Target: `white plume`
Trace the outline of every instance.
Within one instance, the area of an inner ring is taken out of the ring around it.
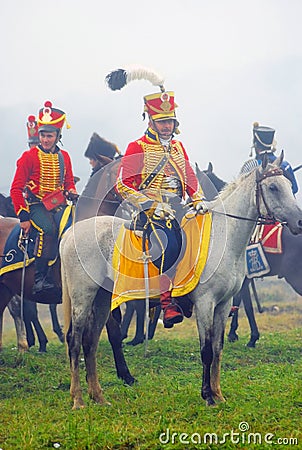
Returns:
[[[164,80],[163,76],[157,73],[153,70],[152,69],[140,66],[132,66],[125,69],[126,70],[127,84],[131,81],[144,79],[150,82],[155,86],[163,86]]]

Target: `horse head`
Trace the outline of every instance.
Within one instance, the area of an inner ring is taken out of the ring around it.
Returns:
[[[103,167],[98,170],[92,177],[90,177],[82,193],[81,194],[77,203],[76,216],[76,221],[81,220],[98,215],[107,215],[114,216],[122,202],[122,199],[115,189],[117,175],[120,165],[120,157],[113,160],[107,157],[102,157]]]
[[[256,205],[258,210],[259,216],[278,221],[287,225],[293,234],[298,234],[302,233],[302,211],[297,202],[292,192],[291,182],[285,177],[281,167],[284,157],[284,152],[282,151],[275,161],[271,162],[270,163],[266,157],[263,158],[261,165],[256,168]]]
[[[202,171],[199,167],[197,163],[195,163],[195,169],[196,175],[205,195],[206,199],[209,201],[213,200],[224,187],[225,187],[227,183],[221,179],[215,174],[213,170],[213,166],[210,161],[207,169]]]
[[[0,194],[0,215],[4,216],[5,217],[16,217],[16,216],[12,202],[11,198],[10,196],[6,196],[2,194]]]

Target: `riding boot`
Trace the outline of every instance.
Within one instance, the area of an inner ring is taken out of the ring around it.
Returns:
[[[173,328],[174,324],[179,323],[183,321],[183,314],[181,308],[176,304],[175,300],[171,298],[171,291],[170,287],[171,283],[170,279],[165,275],[161,275],[160,284],[161,291],[160,298],[160,303],[164,314],[163,321],[165,328]]]
[[[49,277],[46,277],[48,270],[48,259],[41,257],[40,258],[36,257],[35,263],[35,267],[36,271],[35,272],[34,283],[32,291],[34,295],[43,291],[56,288],[55,287],[55,285]]]

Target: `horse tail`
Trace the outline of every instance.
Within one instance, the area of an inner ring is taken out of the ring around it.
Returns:
[[[61,257],[61,271],[62,293],[62,299],[64,315],[64,334],[67,339],[67,334],[70,326],[71,320],[71,298],[69,294],[67,278],[64,262],[62,256]],[[63,240],[60,245],[60,251],[62,255],[63,244]]]

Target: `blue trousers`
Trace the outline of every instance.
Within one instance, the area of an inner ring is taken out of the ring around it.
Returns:
[[[149,252],[152,258],[152,261],[155,266],[159,268],[160,274],[166,274],[171,277],[175,272],[174,267],[173,267],[179,257],[182,245],[182,234],[178,222],[175,220],[160,220],[152,219],[152,222],[147,225],[147,236],[149,244]]]

